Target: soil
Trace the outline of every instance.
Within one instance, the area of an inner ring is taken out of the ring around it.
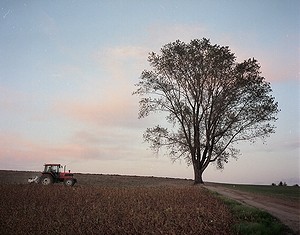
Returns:
[[[211,190],[240,202],[266,211],[277,218],[283,223],[292,229],[295,233],[300,235],[300,201],[291,201],[253,193],[236,190],[232,188],[223,187],[222,185],[213,183],[206,183],[204,187]],[[194,181],[187,179],[175,179],[171,178],[149,177],[134,176],[112,175],[90,174],[85,174],[75,173],[75,176],[79,182],[74,186],[87,185],[96,185],[102,187],[137,187],[141,186],[146,187],[177,186],[183,186],[192,185]],[[29,172],[0,170],[0,184],[28,184],[27,179],[30,177],[39,176],[41,172]]]
[[[265,211],[277,218],[283,223],[292,229],[296,234],[300,234],[300,201],[290,201],[283,199],[276,198],[248,192],[246,192],[225,187],[217,184],[207,183],[204,187],[212,191],[214,191],[229,198],[233,199],[241,203],[255,207]]]

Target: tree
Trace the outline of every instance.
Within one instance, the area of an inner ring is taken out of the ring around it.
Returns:
[[[165,112],[167,121],[171,124],[169,128],[158,125],[145,131],[144,136],[145,141],[149,142],[151,149],[157,152],[162,148],[166,149],[169,156],[174,160],[184,158],[189,165],[193,165],[195,184],[203,183],[202,174],[211,162],[215,162],[218,168],[222,169],[230,157],[238,157],[239,151],[234,144],[240,141],[254,141],[258,138],[264,139],[274,132],[275,127],[272,123],[276,120],[276,115],[279,111],[278,105],[270,94],[272,90],[269,83],[261,76],[260,66],[254,58],[238,63],[235,56],[227,46],[212,45],[207,38],[192,40],[189,44],[178,40],[163,46],[159,54],[153,52],[149,54],[148,60],[151,69],[143,71],[137,85],[137,90],[133,93],[141,97],[140,101],[139,118],[143,118],[152,113]]]

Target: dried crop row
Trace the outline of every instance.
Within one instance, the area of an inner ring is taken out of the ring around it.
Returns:
[[[88,186],[81,186],[70,188],[58,185],[49,187],[44,187],[40,185],[0,185],[0,234],[230,234],[230,226],[232,218],[230,213],[224,204],[205,189],[198,187],[190,187],[122,188],[108,188]]]

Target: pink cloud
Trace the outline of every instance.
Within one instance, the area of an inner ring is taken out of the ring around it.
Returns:
[[[94,144],[98,145],[103,141],[101,140],[100,140],[99,136],[93,133],[91,133],[85,130],[83,130],[75,132],[73,136],[71,141],[75,143],[90,144]]]
[[[25,110],[31,106],[27,105],[34,99],[29,95],[23,92],[17,91],[0,85],[0,107],[2,111],[2,113],[4,113],[3,111],[17,113],[21,113],[27,111]]]
[[[102,48],[97,50],[92,54],[92,58],[98,66],[100,65],[103,70],[107,72],[110,77],[116,82],[120,82],[120,80],[126,81],[128,82],[132,81],[132,78],[138,78],[141,72],[147,64],[147,56],[150,51],[147,47],[139,46],[127,45],[122,46],[105,48]]]
[[[59,156],[65,157],[78,158],[84,150],[82,146],[74,144],[63,144],[60,146],[51,146],[51,144],[43,143],[39,143],[38,141],[34,141],[27,138],[18,134],[9,133],[5,133],[0,135],[0,158],[1,160],[5,159],[9,161],[13,159],[23,161],[30,161],[35,160],[46,161],[50,159],[56,158]]]
[[[122,91],[114,90],[114,95],[109,96],[104,99],[98,98],[94,100],[91,99],[87,100],[69,101],[71,100],[56,101],[53,106],[53,111],[61,114],[68,118],[82,122],[90,124],[94,124],[102,126],[134,126],[137,121],[138,106],[138,102],[135,98],[131,96],[131,92],[125,95],[124,96]]]
[[[264,58],[259,61],[261,65],[262,75],[267,79],[265,80],[273,82],[272,81],[276,82],[278,81],[299,80],[300,78],[300,72],[299,67],[300,69],[300,64],[295,61],[291,63],[282,63],[282,60],[277,58],[270,58],[262,57]]]
[[[290,52],[296,49],[299,53],[300,51],[299,45],[293,45],[294,49],[287,41],[283,41],[283,45],[290,45],[288,46],[280,47],[276,44],[277,48],[272,50],[272,46],[275,46],[275,44],[267,47],[261,44],[260,37],[256,32],[245,32],[240,34],[240,37],[236,38],[231,35],[224,35],[219,39],[214,40],[212,43],[216,43],[222,45],[228,45],[231,50],[237,57],[237,61],[240,62],[245,60],[249,58],[253,58],[257,59],[261,67],[262,76],[264,76],[267,81],[274,82],[292,80],[298,80],[300,77],[300,62],[299,57],[295,58],[295,54],[291,56]]]
[[[53,145],[51,142],[39,142],[38,140],[34,141],[24,136],[13,133],[4,133],[0,134],[0,169],[34,170],[41,170],[44,163],[49,162],[59,163],[68,165],[71,163],[77,164],[90,162],[94,160],[104,161],[132,159],[131,158],[136,155],[136,148],[131,146],[132,140],[127,136],[118,134],[116,135],[98,135],[98,132],[79,131],[74,133],[72,138],[63,143]]]

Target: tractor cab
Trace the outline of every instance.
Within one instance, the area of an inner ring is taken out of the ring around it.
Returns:
[[[60,168],[61,168],[63,167],[59,164],[45,164],[44,166],[44,170],[43,172],[47,173],[47,172],[54,175],[58,176],[60,172]]]

